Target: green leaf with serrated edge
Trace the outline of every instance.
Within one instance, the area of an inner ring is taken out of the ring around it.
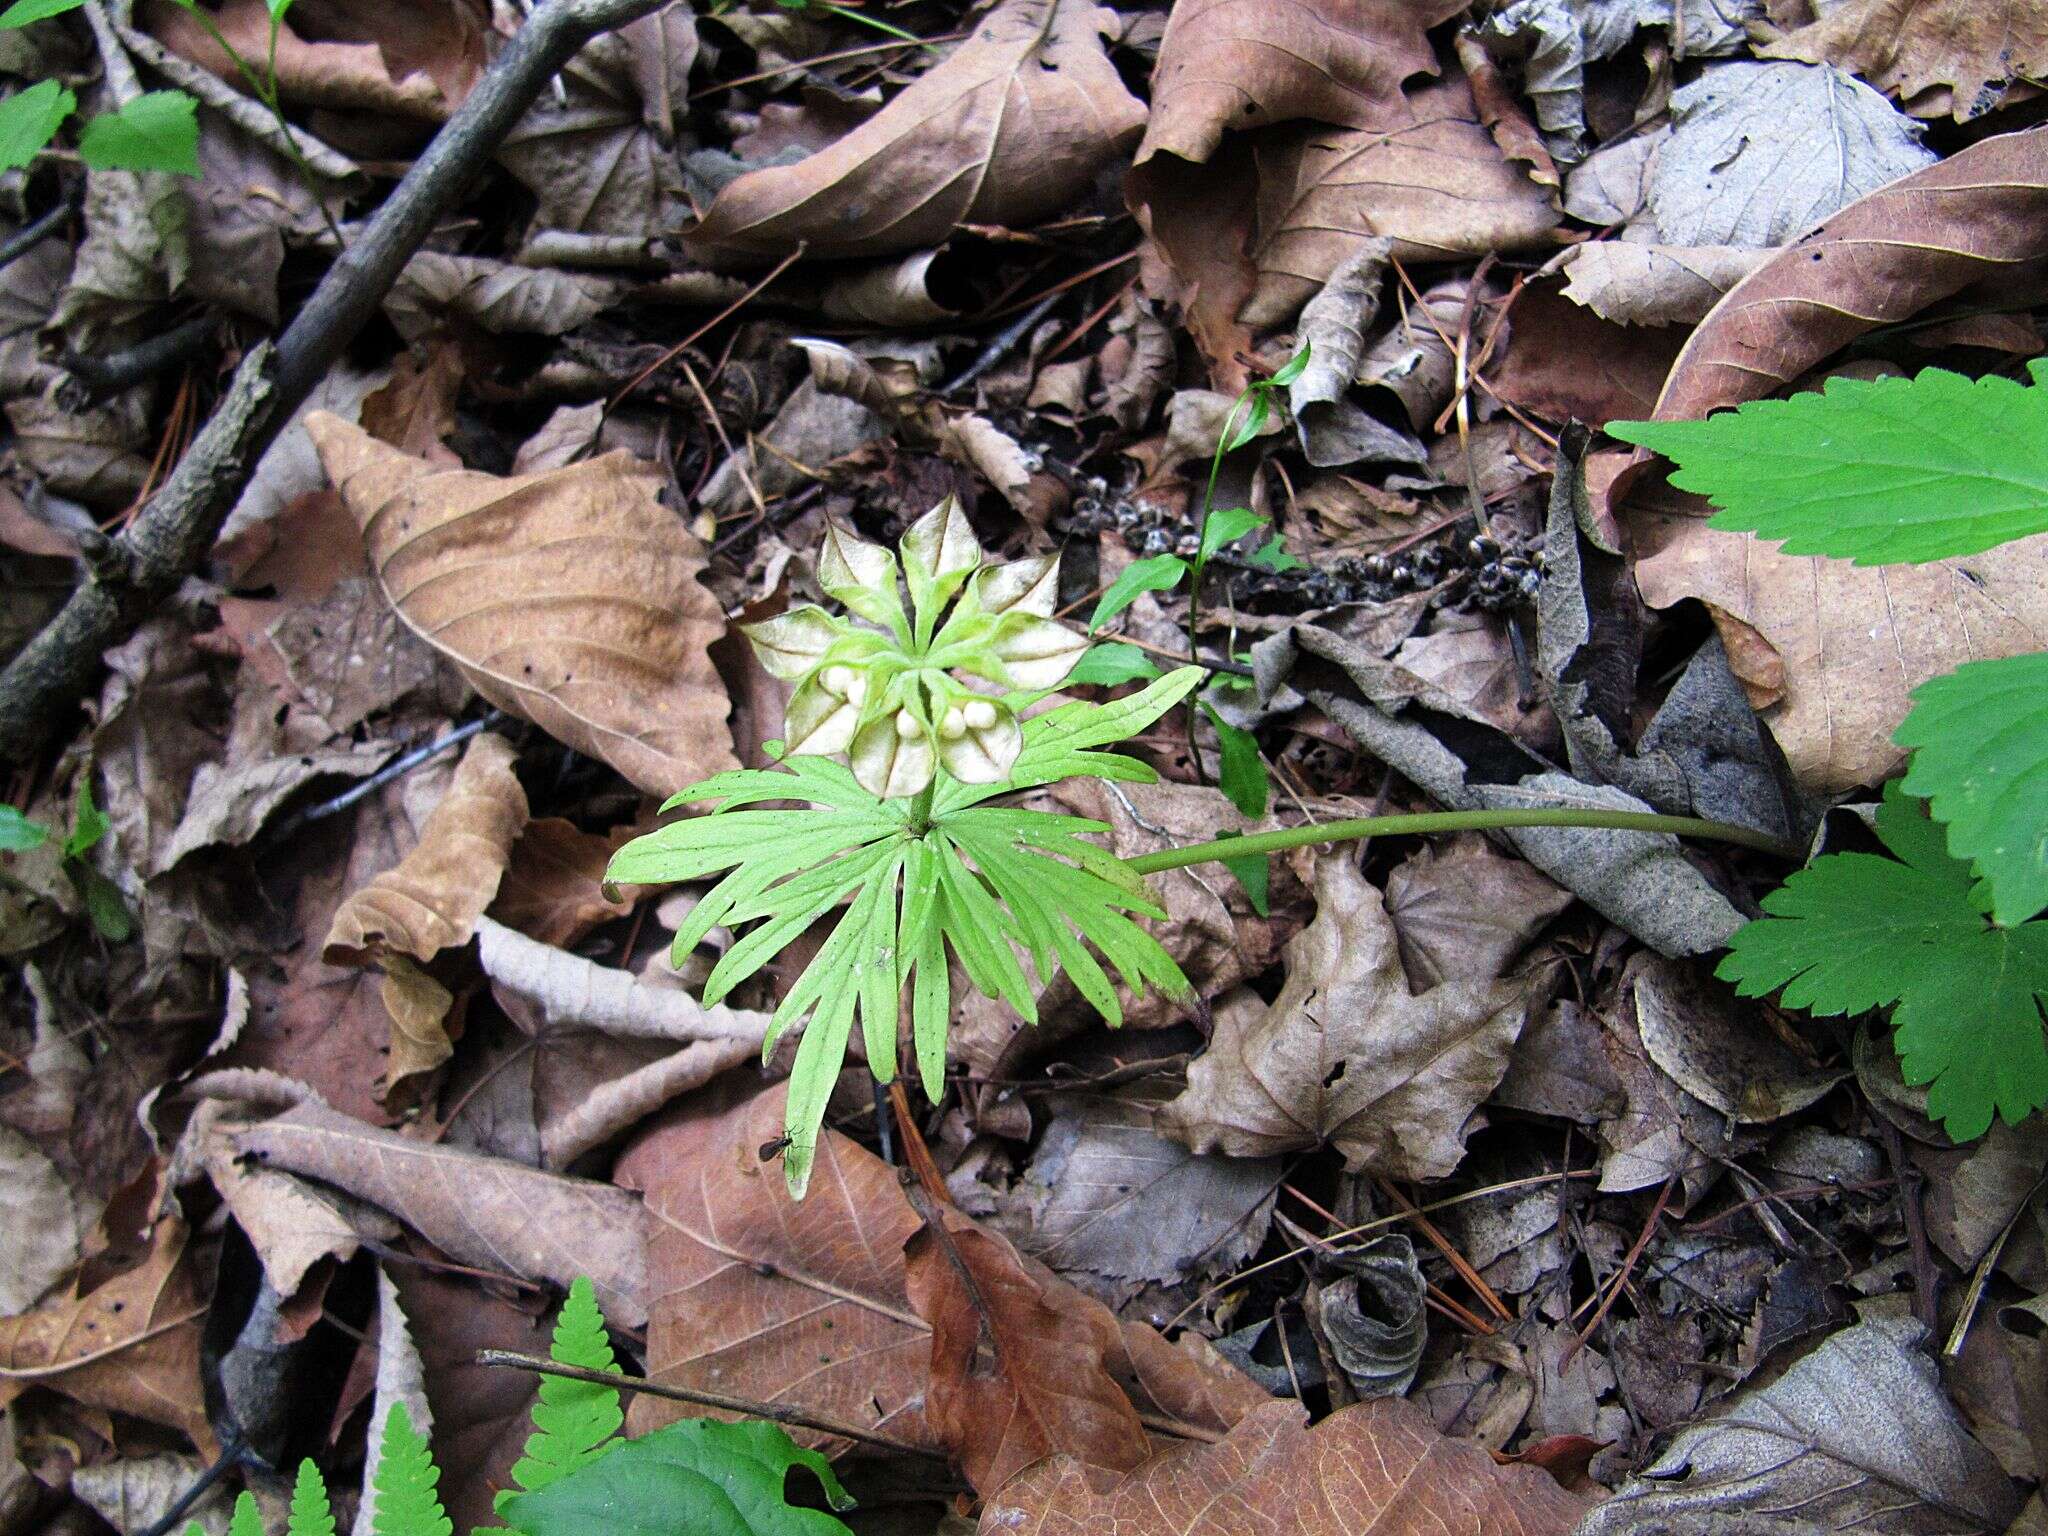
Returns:
[[[67,117],[76,109],[76,95],[53,80],[45,80],[0,99],[0,172],[24,168],[49,144]]]
[[[531,1411],[535,1432],[526,1442],[523,1455],[510,1469],[518,1489],[530,1491],[544,1488],[596,1461],[612,1444],[623,1423],[620,1395],[615,1388],[565,1377],[542,1375]],[[573,1280],[552,1334],[550,1358],[556,1364],[619,1374],[594,1287],[586,1276]],[[506,1489],[495,1494],[495,1508],[502,1517],[518,1491]]]
[[[286,1536],[335,1536],[335,1523],[326,1486],[318,1469],[310,1459],[303,1459],[298,1466],[289,1508]]]
[[[834,1509],[846,1509],[853,1503],[823,1455],[797,1447],[780,1427],[757,1419],[730,1423],[689,1418],[625,1444],[592,1467],[539,1492],[519,1495],[510,1504],[511,1518],[525,1536],[817,1536],[849,1536],[846,1525],[828,1512],[791,1506],[786,1499],[789,1473],[800,1466],[813,1477]]]
[[[78,782],[74,803],[72,828],[65,841],[63,850],[65,858],[78,859],[97,846],[111,828],[111,821],[95,803],[88,778],[82,775]]]
[[[253,1494],[245,1490],[237,1495],[229,1522],[228,1536],[264,1536],[261,1515]]]
[[[1270,800],[1270,781],[1255,735],[1230,724],[1204,701],[1199,707],[1217,734],[1221,751],[1220,786],[1236,808],[1246,817],[1255,819],[1265,814]]]
[[[1276,533],[1249,556],[1249,563],[1259,568],[1274,573],[1279,574],[1308,569],[1307,563],[1297,558],[1286,550],[1282,536]]]
[[[195,99],[181,90],[162,90],[143,93],[114,113],[103,113],[87,121],[79,137],[79,155],[91,169],[168,173],[200,178],[203,173],[197,157],[198,129]]]
[[[452,1526],[435,1491],[441,1473],[432,1458],[426,1439],[413,1428],[405,1402],[394,1400],[386,1417],[372,1491],[373,1504],[372,1527],[373,1536],[452,1536]]]
[[[14,29],[65,14],[82,6],[86,0],[17,0],[0,13],[0,29]]]
[[[14,806],[0,804],[0,852],[11,853],[32,851],[46,843],[51,835],[48,828],[24,815]]]
[[[1993,920],[2010,927],[2048,909],[2048,652],[1967,663],[1918,687],[1912,695],[1913,707],[1893,738],[1915,752],[1903,788],[1928,800],[1935,819],[1946,826],[1949,853],[1969,861],[1991,890]]]
[[[1764,916],[1736,931],[1717,973],[1748,997],[1783,989],[1784,1004],[1825,1015],[1851,1015],[1884,1006],[1893,1008],[1894,1042],[1908,1083],[1929,1086],[1928,1110],[1959,1141],[1983,1134],[1995,1113],[2013,1124],[2048,1100],[2048,1046],[2041,1009],[2048,1000],[2048,921],[1995,928],[1979,912],[1970,867],[1947,852],[1941,830],[1900,786],[1892,784],[1877,815],[1876,832],[1896,858],[1850,852],[1825,855],[1763,899]]]
[[[1088,626],[1091,634],[1127,608],[1143,593],[1169,590],[1179,585],[1191,569],[1186,561],[1175,555],[1161,554],[1133,562],[1118,575],[1099,600]]]
[[[1011,939],[1019,937],[1016,917],[998,904],[960,861],[951,839],[943,835],[932,845],[945,901],[944,928],[972,982],[987,996],[1007,1003],[1029,1022],[1036,1023],[1035,995],[1011,948]]]
[[[2048,359],[2029,364],[2034,387],[1994,376],[1974,380],[1932,368],[1914,378],[1828,379],[1823,392],[1747,404],[1698,422],[1610,422],[1608,433],[1674,459],[1673,485],[1706,495],[1722,508],[1709,525],[1781,542],[1787,554],[1838,557],[1864,566],[1928,561],[1974,554],[2048,528]]]
[[[1117,642],[1097,644],[1084,654],[1066,680],[1068,685],[1117,686],[1132,682],[1153,680],[1162,675],[1156,664],[1134,645]]]
[[[679,821],[634,839],[614,854],[605,873],[608,884],[678,883],[700,878],[784,848],[809,848],[816,863],[836,852],[903,831],[901,820],[868,812],[787,809],[730,812]]]
[[[1198,559],[1205,563],[1219,550],[1267,522],[1266,516],[1242,507],[1211,511],[1203,526]]]

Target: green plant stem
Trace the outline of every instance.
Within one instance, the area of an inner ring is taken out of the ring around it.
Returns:
[[[206,11],[198,6],[185,7],[236,67],[259,102],[270,112],[280,131],[281,146],[318,211],[339,252],[344,253],[349,249],[308,161],[299,149],[291,126],[283,111],[276,73],[276,57],[282,18],[278,11],[270,15],[267,57],[267,79],[259,75],[227,40]]]
[[[1226,446],[1236,426],[1239,411],[1250,408],[1252,393],[1248,390],[1234,402],[1219,434],[1203,496],[1195,556],[1189,567],[1188,615],[1186,628],[1188,661],[1200,666],[1198,639],[1202,593],[1206,572],[1207,529],[1213,509],[1214,495]],[[1202,764],[1197,735],[1198,706],[1191,696],[1185,708],[1186,735],[1190,760],[1198,782],[1205,785],[1209,782]]]
[[[894,24],[865,14],[855,9],[832,3],[820,3],[818,8],[934,53],[940,52],[937,46]]]
[[[1141,876],[1206,863],[1266,855],[1298,847],[1383,836],[1412,835],[1518,828],[1567,827],[1661,833],[1721,841],[1755,849],[1800,863],[1806,857],[1803,848],[1752,829],[1707,819],[1647,813],[1536,808],[1422,813],[1356,818],[1236,836],[1140,856],[1126,861]]]
[[[932,810],[938,785],[939,775],[935,772],[931,782],[912,799],[909,825],[913,835],[920,837],[930,830],[932,823]]]

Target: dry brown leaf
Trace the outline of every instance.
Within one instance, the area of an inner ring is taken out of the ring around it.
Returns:
[[[295,8],[289,22],[279,29],[274,71],[282,100],[300,105],[386,114],[426,122],[444,120],[460,101],[416,61],[391,56],[375,40],[307,41],[301,12],[315,9],[311,5]],[[144,28],[169,48],[241,89],[247,85],[236,65],[204,27],[173,0],[147,0],[138,17]],[[269,59],[270,17],[264,0],[229,0],[210,16],[223,39],[245,60]],[[450,0],[434,4],[386,8],[394,15],[455,10]],[[470,84],[480,71],[483,34],[474,32],[477,70],[466,72]]]
[[[1272,1402],[1246,1418],[1220,1444],[1179,1446],[1122,1477],[1092,1471],[1068,1455],[1049,1459],[1019,1476],[983,1508],[981,1536],[1336,1536],[1566,1536],[1591,1505],[1533,1466],[1498,1466],[1479,1443],[1440,1435],[1420,1408],[1401,1398],[1384,1398],[1348,1407],[1309,1429],[1297,1404]]]
[[[1218,1150],[1233,1156],[1263,1156],[1331,1143],[1352,1167],[1410,1179],[1444,1178],[1461,1160],[1472,1116],[1503,1076],[1531,1004],[1526,984],[1463,966],[1455,977],[1417,995],[1405,979],[1396,933],[1379,893],[1341,850],[1316,861],[1317,917],[1286,946],[1287,981],[1277,999],[1257,1018],[1220,1017],[1207,1051],[1190,1065],[1186,1090],[1159,1112],[1159,1127],[1199,1152]],[[1541,908],[1524,916],[1523,942],[1548,916]]]
[[[570,746],[610,764],[642,790],[662,796],[736,764],[726,723],[728,700],[707,650],[725,631],[718,603],[697,579],[705,560],[701,545],[657,499],[655,474],[623,452],[541,474],[503,478],[466,470],[438,470],[398,452],[330,413],[317,413],[306,420],[328,472],[356,517],[386,595],[409,626],[450,657],[477,690],[500,707],[527,718]]]
[[[1559,422],[1576,420],[1598,427],[1613,419],[1639,419],[1654,408],[1661,385],[1680,344],[1681,333],[1667,330],[1629,331],[1564,298],[1555,279],[1526,285],[1512,310],[1513,336],[1493,373],[1494,390],[1501,399],[1535,415]]]
[[[1729,291],[1694,332],[1672,367],[1658,404],[1657,419],[1691,419],[1783,388],[1861,334],[1908,318],[1962,288],[2048,253],[2048,126],[1979,141],[1846,207],[1805,238],[1781,251]]]
[[[1046,1456],[1066,1453],[1091,1466],[1126,1471],[1143,1463],[1150,1449],[1143,1423],[1105,1365],[1106,1346],[1115,1349],[1116,1329],[1104,1333],[1087,1314],[1054,1303],[1007,1242],[945,1211],[946,1230],[928,1224],[907,1245],[909,1299],[931,1328],[931,1379],[925,1402],[926,1419],[977,1491],[988,1498],[1025,1467]]]
[[[944,1450],[940,1434],[926,1419],[932,1334],[912,1304],[903,1249],[921,1225],[890,1166],[834,1131],[821,1133],[810,1193],[801,1203],[791,1199],[778,1164],[761,1150],[781,1140],[787,1088],[779,1084],[721,1114],[674,1119],[645,1134],[622,1158],[615,1177],[647,1195],[647,1271],[653,1282],[646,1368],[651,1378],[769,1401],[791,1402],[910,1443]],[[1220,1433],[1266,1398],[1261,1390],[1198,1339],[1171,1344],[1142,1323],[1119,1324],[1103,1305],[1033,1267],[1030,1272],[1055,1311],[1082,1316],[1104,1340],[1104,1362],[1135,1407]],[[692,1413],[688,1406],[641,1397],[630,1412],[633,1432],[642,1433]]]
[[[322,958],[329,965],[374,963],[396,952],[423,962],[471,940],[479,918],[492,901],[528,814],[527,800],[514,771],[517,751],[506,738],[485,732],[468,746],[447,791],[420,829],[420,839],[402,861],[350,895],[336,913],[325,938]]]
[[[1566,254],[1561,270],[1569,277],[1563,296],[1607,320],[1626,325],[1662,325],[1699,322],[1730,288],[1771,257],[1771,251],[1729,246],[1681,247],[1618,241],[1588,241]]]
[[[549,1174],[518,1164],[377,1130],[311,1101],[235,1136],[236,1150],[259,1163],[330,1184],[393,1214],[457,1262],[566,1288],[577,1275],[589,1275],[608,1319],[629,1330],[645,1325],[647,1288],[639,1202],[610,1185]]]
[[[1554,242],[1557,221],[1551,195],[1505,157],[1481,121],[1465,79],[1455,74],[1413,92],[1375,124],[1347,130],[1293,129],[1260,137],[1257,150],[1256,290],[1239,317],[1254,327],[1283,325],[1351,254],[1375,235],[1392,239],[1394,258],[1410,263],[1538,250]]]
[[[2038,80],[2048,72],[2048,14],[2033,0],[1850,0],[1827,9],[1821,19],[1758,51],[1765,57],[1829,63],[1860,76],[1915,111],[1915,98],[1932,89],[1946,86],[1938,112],[1951,110],[1956,122],[1968,121],[1998,108],[2015,81]]]
[[[1400,108],[1403,82],[1439,68],[1426,31],[1465,10],[1465,0],[1313,0],[1281,6],[1257,0],[1182,0],[1170,13],[1152,80],[1152,112],[1134,162],[1141,166],[1161,152],[1199,163],[1208,161],[1228,130],[1244,130],[1304,119],[1345,127],[1372,127]]]
[[[763,168],[743,175],[721,191],[701,223],[684,238],[691,252],[706,259],[774,259],[807,242],[811,256],[879,256],[940,245],[962,223],[1027,226],[1062,207],[1139,134],[1146,117],[1104,52],[1102,37],[1117,26],[1114,14],[1088,0],[1006,0],[968,39],[870,119],[824,150],[792,166]]]
[[[181,1431],[209,1458],[216,1449],[204,1408],[199,1369],[200,1333],[206,1306],[196,1261],[188,1256],[187,1229],[173,1217],[157,1222],[147,1254],[133,1267],[83,1293],[60,1296],[39,1309],[0,1320],[0,1408],[32,1387],[48,1388],[87,1406],[131,1415]]]
[[[607,899],[601,885],[611,855],[635,833],[631,826],[618,827],[609,837],[584,832],[563,818],[550,817],[529,821],[513,846],[512,857],[490,909],[490,916],[540,943],[555,947],[566,947],[606,921],[624,915],[625,908]],[[630,905],[645,892],[641,886],[620,887],[621,900]]]

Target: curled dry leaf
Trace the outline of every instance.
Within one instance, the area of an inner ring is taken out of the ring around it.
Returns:
[[[977,1491],[988,1498],[1028,1465],[1050,1455],[1069,1454],[1086,1465],[1127,1472],[1145,1460],[1150,1446],[1136,1411],[1105,1365],[1106,1352],[1116,1349],[1115,1325],[1105,1334],[1091,1315],[1065,1306],[1030,1274],[1007,1242],[944,1210],[907,1245],[906,1276],[911,1303],[931,1327],[931,1378],[924,1416]]]
[[[331,1184],[396,1216],[457,1262],[566,1288],[578,1274],[590,1276],[607,1316],[620,1327],[641,1328],[647,1317],[640,1202],[610,1185],[547,1174],[520,1164],[381,1132],[312,1101],[237,1134],[235,1150],[263,1165]]]
[[[1304,119],[1347,127],[1373,127],[1400,107],[1403,83],[1416,75],[1437,73],[1437,61],[1426,31],[1466,9],[1463,0],[1315,0],[1283,6],[1248,0],[1184,0],[1171,10],[1152,80],[1153,108],[1134,162],[1141,167],[1159,153],[1206,163],[1228,132]]]
[[[979,1529],[983,1536],[1073,1536],[1112,1531],[1118,1536],[1398,1536],[1421,1531],[1436,1536],[1566,1536],[1588,1506],[1534,1466],[1498,1466],[1477,1442],[1443,1436],[1420,1408],[1403,1399],[1386,1398],[1348,1407],[1309,1429],[1297,1404],[1272,1402],[1245,1418],[1220,1444],[1176,1447],[1121,1478],[1091,1470],[1070,1456],[1053,1457],[1022,1473],[985,1506]]]
[[[1160,1128],[1199,1151],[1220,1150],[1232,1156],[1267,1155],[1330,1143],[1343,1153],[1349,1166],[1409,1179],[1442,1178],[1458,1166],[1473,1113],[1501,1079],[1529,1008],[1528,987],[1491,969],[1461,968],[1455,978],[1415,993],[1404,976],[1397,937],[1379,894],[1341,849],[1316,861],[1317,918],[1286,946],[1286,985],[1258,1019],[1220,1018],[1208,1050],[1190,1065],[1187,1090],[1160,1111]],[[1523,943],[1548,916],[1540,909],[1524,916]]]
[[[737,763],[725,721],[729,702],[707,651],[725,630],[718,603],[697,579],[705,560],[701,545],[656,498],[656,475],[624,452],[540,474],[502,478],[466,470],[437,470],[325,412],[306,420],[328,472],[356,518],[385,595],[408,625],[448,656],[484,697],[613,768],[648,793],[664,795]]]
[[[1102,45],[1116,18],[1091,0],[1006,0],[968,39],[871,118],[829,147],[795,164],[750,171],[723,188],[700,224],[685,237],[688,248],[703,260],[772,260],[806,243],[812,256],[879,256],[940,245],[961,223],[1026,226],[1057,210],[1137,136],[1145,120],[1144,106],[1127,90]]]
[[[87,1292],[59,1295],[37,1310],[0,1319],[0,1409],[32,1387],[47,1388],[88,1407],[132,1415],[183,1432],[209,1458],[216,1448],[203,1406],[199,1364],[201,1322],[206,1309],[196,1260],[189,1255],[187,1228],[173,1217],[157,1222],[146,1255],[132,1268],[103,1281]]]

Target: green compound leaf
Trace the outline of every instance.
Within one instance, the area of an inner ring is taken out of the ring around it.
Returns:
[[[1877,834],[1897,858],[1858,853],[1826,854],[1763,900],[1764,917],[1736,931],[1717,973],[1747,997],[1782,989],[1785,1004],[1825,1015],[1848,1015],[1890,1005],[1905,1080],[1929,1087],[1929,1111],[1959,1141],[1988,1130],[1994,1112],[2013,1124],[2048,1101],[2048,1047],[2041,1009],[2048,1000],[2048,921],[1997,928],[1982,917],[1970,868],[1945,850],[1941,830],[1896,783],[1877,815]]]
[[[45,80],[0,100],[0,172],[26,167],[53,139],[59,127],[76,108],[76,95],[53,80]]]
[[[373,1536],[452,1536],[452,1526],[435,1491],[441,1473],[433,1461],[426,1439],[412,1426],[408,1409],[402,1401],[394,1401],[385,1422],[372,1489],[373,1506],[372,1527]]]
[[[301,1461],[296,1477],[289,1510],[286,1536],[335,1536],[335,1524],[325,1483],[314,1463],[309,1459]]]
[[[1178,585],[1190,570],[1189,563],[1175,555],[1163,554],[1132,562],[1113,582],[1100,599],[1088,625],[1090,634],[1127,608],[1141,595],[1147,592],[1170,590]]]
[[[20,28],[39,21],[52,18],[82,7],[84,0],[18,0],[0,13],[0,30]]]
[[[79,155],[91,169],[173,173],[198,178],[203,174],[197,156],[198,130],[195,99],[180,90],[146,92],[116,112],[97,116],[86,124],[79,138]]]
[[[1915,751],[1903,788],[1929,800],[1934,817],[1947,826],[1949,852],[1972,863],[1991,890],[1993,920],[2010,927],[2048,909],[2048,652],[2009,658],[1968,663],[1919,687],[1913,694],[1914,707],[1895,733],[1894,741]]]
[[[253,1494],[244,1490],[237,1497],[233,1507],[228,1529],[228,1536],[265,1536],[260,1512]]]
[[[1668,456],[1678,464],[1673,484],[1706,495],[1723,509],[1709,525],[1782,542],[1786,554],[1838,557],[1865,566],[1926,561],[1968,555],[2048,529],[2048,359],[2030,364],[2033,388],[2002,377],[1969,378],[1932,368],[1911,379],[1829,379],[1823,392],[1749,403],[1698,422],[1610,422],[1609,434]]]
[[[717,1536],[849,1536],[848,1527],[829,1512],[790,1506],[786,1487],[789,1471],[800,1466],[813,1476],[835,1510],[853,1504],[823,1455],[797,1447],[779,1426],[760,1421],[732,1423],[696,1419],[681,1421],[620,1447],[586,1468],[539,1491],[515,1495],[506,1501],[505,1515],[526,1536]]]
[[[1084,654],[1066,680],[1069,685],[1117,686],[1137,681],[1151,681],[1162,675],[1156,664],[1135,645],[1118,642],[1096,644]]]
[[[14,853],[32,851],[47,842],[51,834],[47,828],[26,816],[18,809],[9,805],[0,805],[0,853]]]
[[[624,1423],[618,1390],[582,1380],[542,1375],[531,1414],[536,1432],[526,1442],[524,1455],[510,1470],[519,1490],[532,1491],[544,1488],[600,1459]],[[620,1373],[590,1279],[579,1275],[572,1283],[554,1330],[549,1354],[554,1363],[616,1374]],[[499,1490],[494,1504],[500,1516],[506,1515],[508,1501],[519,1496],[515,1490]]]

